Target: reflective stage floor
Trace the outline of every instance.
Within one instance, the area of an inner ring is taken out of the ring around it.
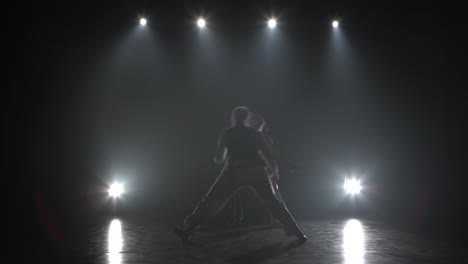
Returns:
[[[310,240],[300,246],[294,238],[287,238],[282,229],[271,227],[226,231],[222,233],[199,233],[191,238],[191,243],[183,243],[173,234],[171,225],[145,220],[126,219],[122,218],[110,218],[98,224],[83,236],[81,246],[75,249],[72,258],[84,263],[108,263],[112,264],[141,263],[342,263],[353,264],[376,263],[468,263],[467,250],[462,246],[399,231],[377,222],[354,219],[327,221],[298,221],[299,224]]]

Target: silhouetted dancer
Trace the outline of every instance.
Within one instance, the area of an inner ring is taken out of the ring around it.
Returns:
[[[175,228],[175,233],[185,241],[186,241],[200,225],[205,223],[218,213],[229,200],[240,188],[247,187],[254,189],[261,198],[265,207],[269,210],[274,217],[290,231],[289,235],[294,235],[304,243],[307,239],[297,225],[294,219],[284,204],[279,201],[275,194],[275,189],[270,179],[265,171],[265,166],[275,169],[275,164],[272,152],[264,137],[257,131],[244,125],[250,111],[245,107],[237,107],[232,112],[231,116],[232,126],[221,134],[218,144],[214,159],[215,164],[221,164],[227,161],[227,166],[224,167],[222,173],[213,184],[206,195],[199,203],[190,215],[186,217],[183,225]],[[261,159],[263,155],[266,159]]]
[[[265,167],[265,170],[270,179],[276,197],[281,204],[286,208],[287,208],[285,203],[279,190],[279,181],[280,177],[278,168],[278,164],[286,162],[288,166],[290,163],[281,158],[281,157],[274,147],[274,143],[272,138],[270,132],[268,125],[262,115],[253,114],[249,116],[247,121],[247,125],[259,131],[268,147],[271,150],[273,158],[274,166],[269,167]],[[285,231],[288,236],[294,232],[293,230],[289,230],[287,226],[283,226]],[[265,159],[264,154],[262,157]]]
[[[262,199],[258,197],[257,193],[249,188],[245,188],[242,190],[237,191],[226,205],[231,205],[230,208],[224,208],[210,221],[210,225],[206,226],[202,225],[199,229],[206,228],[211,228],[220,224],[226,227],[232,227],[251,224],[264,225],[276,223],[277,221],[266,208],[253,208],[262,204]],[[278,200],[283,203],[282,197],[278,189],[279,173],[277,164],[280,163],[280,157],[273,147],[273,141],[269,133],[268,126],[263,116],[250,112],[249,116],[245,123],[247,126],[259,131],[272,151],[275,163],[272,169],[265,165],[265,170],[270,178],[275,189],[275,194]],[[231,210],[231,214],[230,221],[226,221],[226,212],[229,216],[229,210]],[[225,163],[218,177],[223,175],[224,167],[228,166],[228,163]],[[255,216],[255,221],[252,217],[249,222],[249,217],[248,213],[250,208],[251,216]],[[219,220],[224,220],[224,223],[219,222]],[[287,229],[285,229],[286,233],[289,233]]]
[[[252,128],[258,131],[264,138],[265,143],[266,143],[272,152],[274,160],[272,168],[265,166],[265,170],[267,174],[270,178],[277,199],[282,203],[283,203],[282,197],[278,189],[279,173],[278,168],[279,158],[278,154],[273,147],[273,141],[269,133],[268,126],[263,116],[250,112],[250,113],[245,123],[245,125]],[[245,192],[240,191],[235,193],[233,200],[234,207],[233,214],[233,223],[238,224],[242,223],[244,219],[244,207],[252,204],[252,202],[258,202],[256,201],[252,201],[253,198],[261,198],[257,196],[245,197]],[[276,219],[268,212],[267,212],[269,220],[269,224],[276,222]],[[285,229],[286,233],[290,232],[286,229]],[[259,215],[257,211],[257,218]],[[262,154],[262,158],[264,158]]]

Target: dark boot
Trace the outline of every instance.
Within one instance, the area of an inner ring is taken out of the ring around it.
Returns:
[[[175,227],[174,230],[175,234],[179,236],[184,242],[188,241],[188,239],[193,233],[196,228],[196,225],[193,224],[193,218],[192,216],[188,216],[184,219],[184,223]]]
[[[285,207],[281,208],[280,213],[277,218],[284,227],[286,235],[289,237],[294,235],[302,242],[306,242],[307,238],[300,229],[297,225],[294,219],[288,210]]]
[[[183,242],[189,241],[188,240],[189,236],[190,238],[191,233],[187,232],[185,229],[180,226],[176,226],[174,229],[175,234],[181,238]]]

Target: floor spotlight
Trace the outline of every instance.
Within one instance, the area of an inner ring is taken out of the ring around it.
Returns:
[[[141,18],[140,20],[140,24],[141,26],[145,26],[147,24],[147,20],[145,18]]]
[[[345,178],[344,186],[344,190],[346,194],[355,195],[360,193],[362,188],[361,185],[360,180],[353,177],[352,179]]]
[[[206,23],[205,19],[201,18],[200,18],[197,20],[197,24],[199,28],[204,28],[206,25]]]
[[[277,25],[277,23],[276,19],[272,18],[268,20],[268,26],[272,29],[276,27]]]
[[[123,186],[121,183],[115,182],[110,187],[108,191],[109,196],[114,197],[112,198],[117,198],[121,196],[122,195],[124,191]]]
[[[338,28],[339,24],[340,23],[336,20],[335,19],[332,23],[333,28]]]

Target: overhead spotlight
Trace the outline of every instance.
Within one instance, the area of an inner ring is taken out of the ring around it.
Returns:
[[[339,24],[340,23],[336,20],[335,19],[332,23],[333,28],[338,28]]]
[[[197,20],[197,24],[199,28],[204,28],[206,25],[206,23],[205,19],[201,18],[200,18]]]
[[[273,29],[274,28],[277,26],[277,22],[276,19],[272,18],[268,20],[268,26]]]
[[[140,20],[140,24],[141,26],[145,26],[147,24],[147,20],[145,18],[141,18]]]
[[[122,195],[124,191],[123,189],[123,185],[121,183],[115,182],[110,187],[108,191],[109,196],[114,197],[112,198],[117,198],[121,196]]]

